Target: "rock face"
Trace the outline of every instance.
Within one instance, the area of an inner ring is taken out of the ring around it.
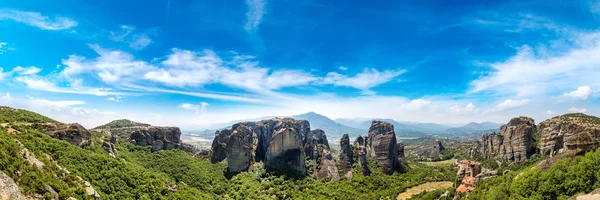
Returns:
[[[366,143],[365,139],[361,136],[358,136],[354,144],[354,154],[357,155],[357,161],[358,163],[361,168],[362,173],[364,176],[368,176],[372,173],[371,172],[368,166],[367,158],[367,150]]]
[[[77,123],[71,124],[48,124],[46,127],[44,132],[51,137],[66,141],[72,144],[80,147],[84,147],[91,144],[91,133],[81,125]]]
[[[482,157],[489,159],[493,158],[502,161],[519,163],[524,161],[534,154],[533,137],[536,132],[536,126],[533,119],[526,117],[518,117],[510,120],[508,124],[501,126],[499,133],[484,134],[482,137],[481,145],[476,145]]]
[[[536,132],[536,126],[533,119],[528,117],[520,117],[511,119],[509,123],[500,127],[500,133],[503,137],[503,142],[499,153],[504,161],[513,161],[519,163],[524,161],[534,154],[533,137]]]
[[[315,129],[315,130],[310,131],[309,135],[306,137],[306,141],[304,145],[304,150],[305,154],[308,158],[313,160],[317,158],[319,153],[317,150],[315,154],[315,151],[319,144],[325,146],[329,147],[325,132],[323,130],[319,129]]]
[[[339,155],[340,164],[344,173],[344,176],[348,179],[352,179],[353,175],[352,174],[353,154],[350,144],[350,140],[348,134],[344,134],[340,141],[340,147],[341,147]]]
[[[305,146],[309,136],[311,136],[310,125],[307,120],[296,120],[289,118],[274,118],[257,122],[245,122],[234,124],[231,129],[227,129],[216,132],[216,136],[212,144],[212,149],[211,162],[216,163],[228,158],[228,168],[230,172],[239,172],[247,169],[255,162],[264,162],[265,169],[270,170],[274,170],[279,169],[287,165],[304,175],[306,173],[305,160]]]
[[[177,148],[181,148],[181,142],[180,138],[181,132],[179,128],[175,127],[158,127],[153,126],[149,127],[144,127],[133,131],[130,135],[130,142],[136,145],[143,146],[152,145],[152,151],[167,150]]]
[[[333,180],[339,180],[340,176],[334,160],[328,148],[324,149],[323,150],[323,154],[321,158],[320,164],[320,169],[317,173],[317,179],[330,178]]]
[[[540,151],[542,155],[551,156],[564,152],[570,155],[578,155],[597,148],[599,147],[600,135],[600,119],[595,117],[582,114],[566,114],[568,115],[558,116],[547,120],[539,124],[540,142]]]
[[[20,190],[12,178],[5,174],[4,172],[0,171],[0,200],[25,200],[25,196],[22,195],[24,194],[21,194]]]
[[[389,122],[377,121],[373,121],[371,126],[369,130],[369,137],[368,144],[373,152],[370,152],[371,156],[375,158],[385,174],[391,175],[395,171],[402,167],[398,159],[398,154],[396,138],[393,125]]]
[[[110,143],[105,141],[102,146],[112,158],[117,158],[115,157],[119,154],[118,153],[113,143]]]

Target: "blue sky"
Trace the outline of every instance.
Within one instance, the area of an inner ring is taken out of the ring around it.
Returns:
[[[203,128],[211,124],[265,116],[293,115],[313,111],[332,118],[391,118],[403,121],[433,122],[450,124],[477,121],[507,122],[511,117],[523,115],[532,116],[538,121],[567,112],[582,112],[599,115],[600,73],[600,3],[596,1],[415,1],[400,2],[330,1],[243,0],[233,1],[71,1],[62,0],[52,2],[26,0],[0,3],[0,104],[33,110],[66,122],[80,122],[89,128],[121,117],[161,125],[172,125],[190,128]]]

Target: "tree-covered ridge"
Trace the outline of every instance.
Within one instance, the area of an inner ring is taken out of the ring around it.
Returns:
[[[566,121],[584,123],[588,124],[599,125],[600,127],[600,118],[596,117],[597,116],[592,116],[581,113],[571,113],[567,114],[560,116],[560,119]]]
[[[112,128],[110,129],[118,128],[135,127],[139,127],[139,126],[143,127],[152,126],[149,124],[141,123],[132,121],[127,119],[118,119],[120,120],[115,120],[108,123],[107,124],[96,127],[93,129],[99,129]]]
[[[0,106],[0,123],[46,123],[50,122],[51,123],[57,123],[57,121],[45,116],[41,115],[37,113],[25,110],[20,109],[16,109],[4,106]]]
[[[546,171],[536,164],[518,171],[511,172],[505,175],[482,181],[477,184],[477,189],[469,195],[468,199],[566,199],[576,194],[583,193],[588,193],[600,187],[600,149],[592,152],[588,152],[585,156],[579,156],[572,158],[567,158],[560,160],[555,163]]]

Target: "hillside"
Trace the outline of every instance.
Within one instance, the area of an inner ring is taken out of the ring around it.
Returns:
[[[115,120],[103,125],[93,128],[94,129],[104,129],[108,128],[112,129],[119,128],[136,127],[140,126],[143,127],[152,126],[149,124],[141,123],[132,121],[127,119],[118,119],[120,120]]]
[[[50,122],[52,123],[56,123],[57,121],[42,115],[29,111],[20,109],[16,109],[4,106],[0,106],[0,123],[12,123],[16,122],[29,123],[46,123]]]
[[[128,137],[118,138],[113,147],[118,154],[112,159],[105,149],[109,136],[91,130],[91,145],[82,148],[65,141],[54,138],[44,133],[44,126],[37,123],[22,124],[17,120],[11,120],[16,122],[7,123],[8,128],[0,125],[0,170],[13,180],[27,198],[38,199],[65,199],[72,197],[79,199],[90,199],[94,194],[104,199],[263,199],[282,198],[303,199],[307,197],[321,199],[377,199],[396,196],[408,188],[430,181],[451,181],[455,173],[452,167],[433,167],[412,163],[415,168],[403,173],[383,174],[376,159],[368,158],[368,165],[374,172],[369,176],[362,176],[360,166],[354,165],[353,170],[357,172],[352,180],[341,179],[332,181],[316,180],[314,173],[302,178],[291,178],[285,171],[274,173],[266,173],[264,169],[236,174],[227,174],[224,162],[212,164],[202,156],[197,157],[178,149],[166,150],[152,152],[150,146],[137,146],[130,143]],[[21,152],[25,150],[30,153],[25,158]],[[111,123],[124,127],[122,123]],[[123,129],[135,127],[126,125]],[[12,133],[8,133],[8,129],[13,129]]]

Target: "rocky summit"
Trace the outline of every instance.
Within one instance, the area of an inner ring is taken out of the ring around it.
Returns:
[[[574,114],[569,114],[552,118],[544,121],[539,124],[540,143],[539,145],[540,151],[542,155],[553,156],[560,153],[566,153],[569,155],[576,155],[581,154],[599,147],[600,133],[600,119],[596,117],[578,113]]]
[[[267,170],[275,170],[287,166],[303,174],[306,174],[305,157],[305,148],[309,137],[313,140],[320,140],[316,137],[312,137],[310,129],[310,124],[305,120],[297,120],[290,118],[272,118],[274,119],[264,120],[257,122],[245,122],[234,124],[231,129],[226,129],[221,131],[217,131],[211,147],[212,152],[211,159],[213,163],[219,162],[227,158],[228,170],[231,172],[238,172],[248,170],[253,163],[258,162],[264,162],[264,165]],[[319,135],[318,130],[315,135]]]
[[[80,147],[84,147],[91,144],[91,133],[86,129],[78,123],[68,124],[51,123],[47,124],[44,132],[51,137],[66,141],[72,144]]]
[[[515,162],[519,163],[524,161],[534,154],[533,139],[534,135],[536,132],[536,126],[533,119],[526,117],[517,117],[512,119],[505,125],[501,126],[499,133],[484,134],[481,141],[482,145],[474,145],[475,148],[480,148],[478,151],[484,158],[493,159],[510,162]]]
[[[178,127],[161,127],[151,126],[137,129],[130,134],[130,143],[141,146],[152,146],[152,151],[166,150],[178,148],[182,148],[182,144],[180,138],[181,132]]]

